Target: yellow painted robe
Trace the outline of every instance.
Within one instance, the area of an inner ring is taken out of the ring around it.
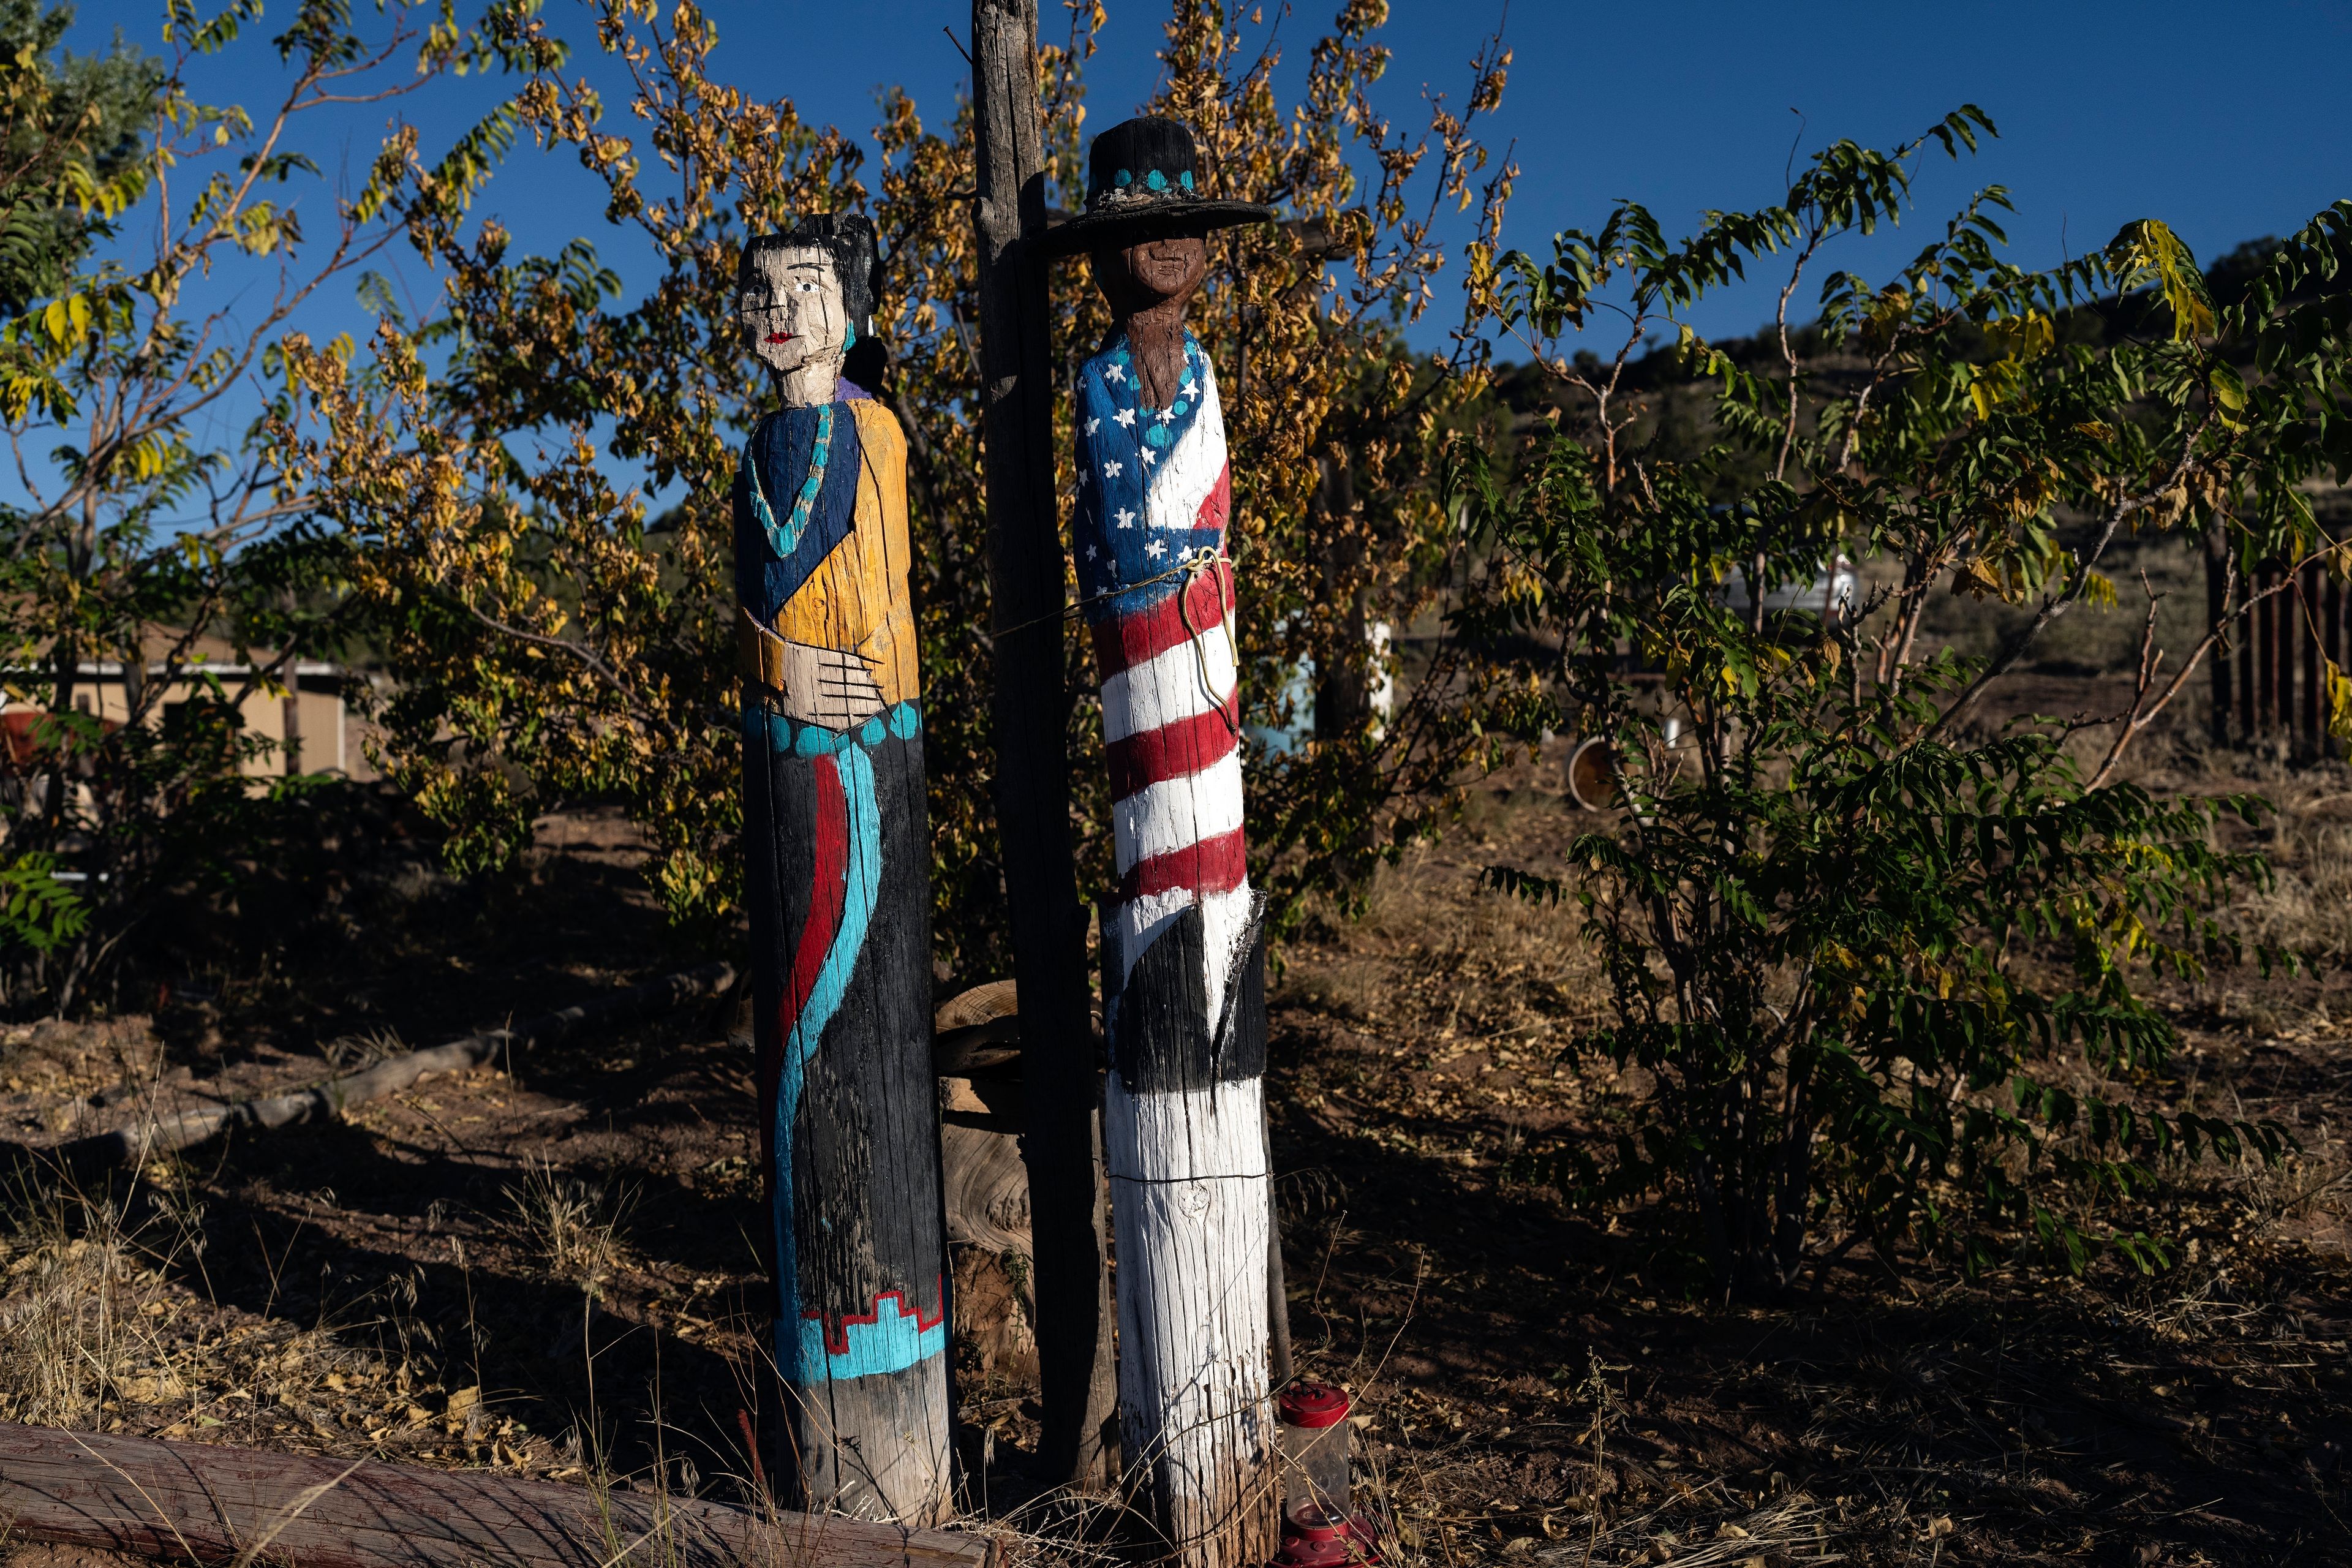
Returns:
[[[887,706],[919,697],[916,637],[908,603],[908,576],[911,560],[905,500],[906,439],[896,417],[877,400],[857,397],[843,404],[856,422],[862,457],[852,528],[777,614],[772,626],[761,627],[747,609],[740,623],[745,675],[771,689],[782,688],[781,640],[863,654]]]

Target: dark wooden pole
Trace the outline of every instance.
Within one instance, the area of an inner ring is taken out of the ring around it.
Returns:
[[[2232,688],[2231,666],[2231,647],[2243,639],[2224,634],[2211,653],[2209,733],[2216,746],[2227,745],[2231,740]],[[2222,627],[2227,612],[2228,541],[2222,529],[2217,524],[2208,528],[2204,542],[2208,631]]]
[[[2267,563],[2260,572],[2258,582],[2265,595],[2256,606],[2254,648],[2256,691],[2252,727],[2263,731],[2271,730],[2277,721],[2276,674],[2275,596],[2267,593],[2276,583],[2277,569]]]
[[[2302,752],[2314,758],[2325,753],[2320,666],[2321,568],[2315,562],[2305,565],[2292,616],[2294,640],[2301,648],[2302,681],[2301,702],[2303,729]]]
[[[1112,1312],[1103,1237],[1105,1222],[1085,912],[1079,901],[1070,835],[1067,735],[1071,702],[1065,656],[1066,585],[1054,477],[1050,318],[1045,272],[1023,239],[1045,229],[1045,156],[1036,88],[1036,0],[973,0],[971,41],[978,172],[975,230],[978,243],[983,449],[993,627],[995,789],[1017,984],[1028,1129],[1022,1144],[1030,1177],[1043,1426],[1040,1458],[1048,1472],[1085,1488],[1107,1483],[1114,1468]]]
[[[2345,657],[2344,637],[2345,598],[2342,582],[2331,576],[2326,581],[2323,623],[2325,633],[2325,654],[2330,664],[2341,671]],[[2343,754],[2344,747],[2330,733],[2323,741],[2323,753],[2329,756]]]

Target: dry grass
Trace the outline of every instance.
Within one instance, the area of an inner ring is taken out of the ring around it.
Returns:
[[[454,1437],[448,1455],[513,1463],[517,1423],[490,1415],[478,1386],[452,1367],[444,1384],[437,1331],[417,1314],[417,1274],[396,1270],[359,1289],[341,1310],[306,1324],[277,1310],[275,1287],[256,1313],[206,1297],[205,1213],[184,1170],[161,1162],[124,1188],[87,1190],[38,1167],[18,1173],[7,1195],[8,1229],[0,1235],[0,1420],[181,1438],[192,1437],[431,1459]]]
[[[140,1378],[152,1386],[178,1381],[151,1355],[142,1357],[143,1288],[152,1283],[123,1233],[121,1207],[110,1197],[88,1202],[29,1175],[19,1175],[8,1195],[9,1230],[0,1241],[0,1262],[5,1262],[5,1293],[0,1293],[0,1419],[66,1426],[88,1421],[115,1392]]]
[[[627,1184],[564,1173],[548,1160],[526,1160],[522,1180],[505,1187],[511,1234],[540,1258],[551,1276],[591,1290],[625,1265],[627,1258],[626,1228],[637,1201],[636,1189]]]
[[[411,1049],[395,1029],[379,1028],[341,1036],[322,1044],[320,1053],[331,1069],[340,1074],[354,1072]]]

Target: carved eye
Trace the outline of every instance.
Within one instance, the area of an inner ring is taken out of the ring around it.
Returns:
[[[802,279],[794,286],[797,292],[812,294],[818,291],[818,287],[813,280]]]

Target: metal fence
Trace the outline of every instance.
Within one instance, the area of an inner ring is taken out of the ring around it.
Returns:
[[[2343,747],[2327,733],[2326,664],[2342,668],[2347,654],[2346,596],[2343,584],[2327,576],[2316,563],[2305,565],[2291,583],[2285,563],[2269,563],[2254,570],[2245,586],[2253,605],[2237,617],[2214,656],[2210,727],[2216,743],[2242,745],[2270,742],[2304,760],[2342,755]],[[2208,610],[2217,624],[2234,607],[2224,604],[2221,572],[2208,570]]]

